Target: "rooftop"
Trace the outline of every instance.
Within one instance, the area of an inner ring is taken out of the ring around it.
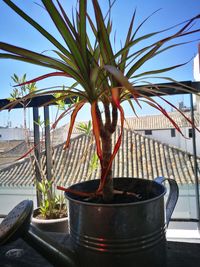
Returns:
[[[175,179],[180,184],[194,184],[194,157],[190,154],[175,147],[173,147],[155,140],[141,135],[131,130],[124,129],[122,144],[114,161],[113,170],[114,177],[135,177],[148,179],[152,179],[158,176],[162,176]],[[91,159],[95,152],[95,145],[91,136],[84,135],[80,135],[72,139],[69,149],[63,151],[63,144],[55,146],[52,150],[53,169],[52,171],[56,184],[62,184],[67,186],[84,180],[99,178],[100,174],[100,170],[99,166],[94,170],[91,169]],[[31,168],[31,163],[29,159],[25,159],[1,170],[0,171],[0,186],[28,186],[33,185],[34,181],[33,168]],[[45,156],[43,152],[41,159],[44,171],[45,169]],[[199,172],[200,164],[200,158],[197,158],[198,170]],[[119,128],[113,139],[116,140],[120,130]]]
[[[126,118],[125,126],[130,129],[138,130],[157,129],[169,129],[174,128],[173,124],[168,120],[168,118],[161,114],[157,114],[159,115],[151,115],[135,117]],[[185,120],[183,116],[181,116],[179,112],[170,112],[169,114],[172,119],[177,123],[179,127],[183,128],[184,127],[191,127],[191,125]],[[197,111],[194,114],[194,120],[196,125],[200,125],[200,115]],[[190,119],[191,119],[191,112],[186,111],[188,112],[184,112],[184,115]]]

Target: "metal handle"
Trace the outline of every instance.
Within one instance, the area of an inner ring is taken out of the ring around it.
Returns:
[[[160,184],[161,184],[165,181],[168,181],[170,187],[169,194],[166,204],[166,225],[168,226],[170,220],[175,207],[178,199],[179,193],[179,189],[177,184],[175,180],[168,178],[160,177],[156,177],[154,181]]]

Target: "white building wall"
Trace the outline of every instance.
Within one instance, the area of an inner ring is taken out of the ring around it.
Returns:
[[[200,82],[200,55],[198,54],[197,54],[194,59],[193,64],[193,75],[194,79],[196,82]],[[200,114],[200,96],[195,95],[193,96],[194,102],[194,103],[196,106],[197,112],[199,112]],[[199,52],[200,50],[200,43],[199,45]]]
[[[194,59],[193,66],[193,72],[194,80],[196,81],[200,81],[200,67],[199,56],[200,58],[199,54],[197,54]]]
[[[191,137],[190,139],[188,134],[189,132],[189,127],[186,127],[181,129],[186,138],[184,138],[181,134],[176,131],[175,137],[171,137],[171,129],[166,129],[152,130],[152,135],[145,135],[145,131],[135,131],[146,136],[150,138],[152,138],[166,144],[177,147],[192,154],[193,154],[193,141]],[[200,156],[200,134],[197,130],[195,133],[196,137],[196,145],[197,155]]]
[[[0,128],[0,141],[4,141],[17,140],[23,140],[25,139],[25,135],[24,130],[23,128]]]

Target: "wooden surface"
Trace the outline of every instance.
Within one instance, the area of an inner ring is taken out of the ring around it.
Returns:
[[[38,254],[35,250],[30,248],[23,240],[19,239],[5,246],[0,247],[0,267],[45,267],[52,267],[52,265]],[[167,242],[167,267],[196,267],[200,266],[200,244],[187,243],[177,242]],[[61,234],[52,234],[53,238],[58,240],[59,242],[63,244],[67,243],[68,236]],[[60,265],[55,267],[61,267]]]

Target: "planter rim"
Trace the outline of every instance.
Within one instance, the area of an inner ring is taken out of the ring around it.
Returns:
[[[45,224],[52,223],[56,222],[55,221],[59,222],[58,221],[62,222],[63,221],[68,220],[68,217],[67,216],[62,218],[50,219],[39,219],[32,216],[32,221],[33,221]]]
[[[157,196],[154,197],[150,199],[141,201],[126,203],[112,203],[114,204],[108,203],[93,203],[80,200],[73,198],[70,193],[64,192],[65,196],[67,199],[76,203],[85,205],[89,206],[104,207],[112,208],[115,207],[122,207],[143,205],[145,203],[149,203],[153,202],[162,197],[166,194],[166,189],[164,185],[160,184],[153,180],[143,179],[142,178],[126,177],[122,178],[116,177],[117,178],[113,178],[113,180],[120,179],[120,180],[125,179],[136,179],[134,180],[145,182],[145,181],[149,183],[155,184],[155,186],[160,187],[163,189],[163,192]],[[100,180],[98,179],[93,179],[95,180],[86,181],[75,184],[69,187],[71,188],[85,183],[89,183],[94,181],[96,182]]]

